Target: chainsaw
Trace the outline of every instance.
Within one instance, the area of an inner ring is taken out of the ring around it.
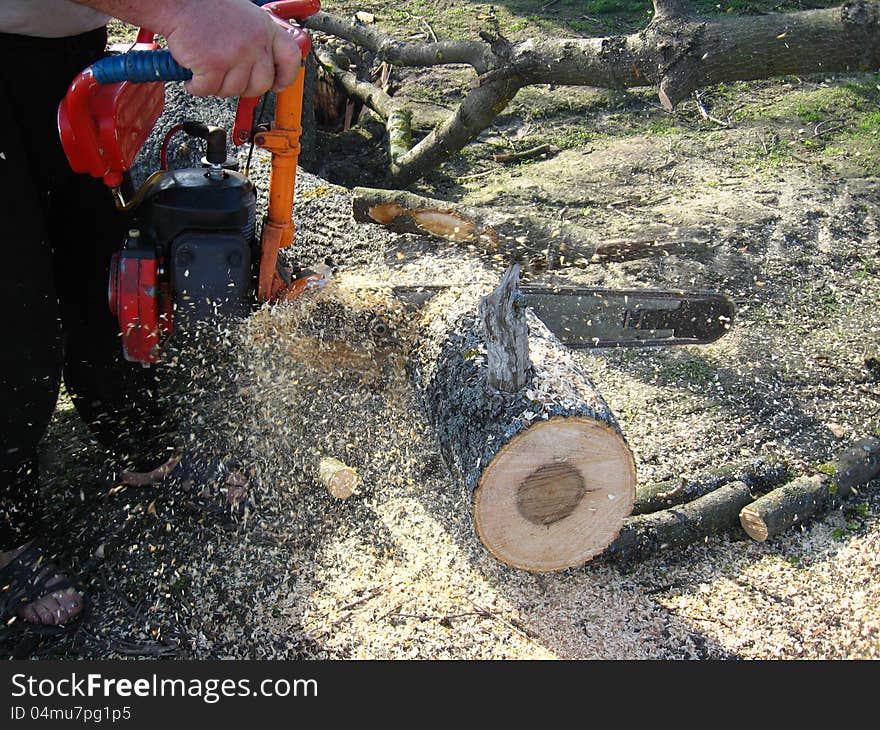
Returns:
[[[133,223],[111,262],[108,296],[110,309],[119,322],[124,358],[147,366],[158,361],[162,344],[171,337],[217,319],[243,316],[260,303],[290,301],[328,281],[326,273],[281,265],[278,252],[293,242],[295,231],[292,215],[303,102],[304,71],[291,86],[277,94],[274,118],[270,125],[255,125],[258,98],[239,99],[231,139],[234,146],[250,143],[271,152],[268,211],[257,238],[255,185],[227,161],[227,131],[198,121],[186,121],[169,128],[162,145],[160,170],[152,174],[128,201],[123,194],[123,181],[164,110],[164,83],[187,80],[193,76],[157,44],[154,33],[141,28],[133,45],[117,46],[74,79],[58,109],[58,124],[63,148],[73,171],[101,178]],[[529,306],[569,348],[595,348],[704,344],[716,340],[730,328],[734,314],[733,302],[717,292],[617,289],[530,285],[520,287],[520,306]],[[320,0],[290,0],[259,4],[296,40],[304,59],[312,48],[309,36],[299,24],[319,10]],[[201,167],[166,169],[169,138],[180,132],[204,140],[206,151]],[[393,292],[408,304],[421,304],[444,287],[430,284],[420,287],[392,287]]]

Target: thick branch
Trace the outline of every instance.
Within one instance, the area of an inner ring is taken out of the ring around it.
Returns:
[[[372,27],[357,23],[353,23],[328,13],[319,12],[303,22],[306,28],[327,33],[350,41],[374,53],[381,60],[399,66],[428,66],[459,63],[471,65],[478,73],[485,73],[495,62],[494,54],[489,44],[478,41],[463,41],[457,40],[443,41],[425,44],[401,42]]]
[[[832,466],[833,475],[821,473],[811,476],[802,476],[768,493],[742,509],[740,519],[742,526],[750,537],[758,541],[764,541],[795,525],[825,514],[839,507],[855,488],[867,483],[880,474],[880,438],[866,438],[857,442],[838,456]]]
[[[786,480],[790,473],[784,463],[775,459],[759,458],[750,461],[728,465],[687,477],[638,486],[632,514],[636,515],[654,512],[688,502],[706,495],[724,485],[736,481],[744,482],[752,492],[762,492]]]
[[[627,518],[618,537],[607,549],[603,555],[609,560],[627,563],[649,557],[661,551],[684,547],[714,535],[722,534],[739,528],[738,514],[740,510],[752,501],[750,489],[744,482],[736,481],[724,485],[704,496],[682,506]]]
[[[324,49],[318,48],[315,52],[319,62],[332,75],[349,97],[359,100],[379,115],[385,122],[388,144],[388,154],[393,168],[396,164],[398,159],[412,148],[412,113],[400,103],[374,84],[358,79],[354,73],[341,69],[331,54]]]
[[[756,79],[791,74],[822,72],[872,70],[880,66],[880,4],[860,1],[835,8],[750,17],[702,18],[672,14],[660,14],[643,32],[626,36],[580,39],[532,39],[515,44],[510,63],[515,66],[524,84],[548,83],[619,88],[660,85],[664,104],[670,109],[699,87],[727,81]]]
[[[316,48],[315,54],[319,62],[333,77],[349,97],[359,100],[386,120],[390,117],[401,107],[400,103],[374,84],[361,80],[352,72],[341,68],[331,54],[322,48]]]
[[[488,127],[514,97],[522,84],[514,77],[484,84],[471,89],[459,106],[447,119],[425,137],[408,153],[400,158],[391,168],[392,179],[399,184],[406,185],[444,162],[475,138],[483,130]]]
[[[433,199],[402,191],[367,188],[353,188],[353,218],[358,222],[379,224],[399,233],[413,233],[432,236],[446,240],[479,245],[489,252],[495,252],[503,242],[505,252],[519,262],[528,262],[533,269],[552,269],[595,262],[630,260],[652,255],[704,251],[708,245],[705,234],[688,230],[670,229],[668,235],[659,238],[655,232],[650,238],[640,238],[637,230],[627,240],[613,239],[603,240],[596,231],[579,225],[554,221],[530,214],[518,214],[457,204],[453,202]]]
[[[843,7],[750,17],[702,18],[691,14],[683,0],[657,0],[655,18],[645,30],[630,35],[599,38],[529,39],[505,45],[503,54],[487,42],[463,41],[417,44],[399,42],[376,30],[320,12],[306,23],[307,27],[331,33],[373,51],[380,59],[399,65],[431,65],[467,62],[481,75],[458,109],[447,120],[409,151],[392,161],[392,180],[405,186],[456,153],[490,124],[522,86],[539,84],[591,86],[609,88],[656,86],[662,103],[669,111],[700,87],[727,81],[758,79],[790,74],[848,72],[880,68],[880,3],[858,0]]]

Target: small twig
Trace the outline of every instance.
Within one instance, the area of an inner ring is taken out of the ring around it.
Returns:
[[[815,137],[841,130],[845,127],[841,119],[832,119],[828,120],[825,120],[815,125],[813,137]],[[827,124],[828,125],[833,125],[826,128],[822,127]],[[838,123],[835,126],[834,123]]]
[[[729,629],[734,630],[730,624],[721,619],[704,617],[683,613],[679,613],[672,611],[672,614],[688,620],[692,620],[715,623],[721,624]]]
[[[546,143],[520,152],[504,153],[493,155],[493,161],[503,163],[530,159],[544,155],[551,154],[554,148],[549,144]]]
[[[375,586],[367,591],[365,595],[358,599],[338,609],[342,615],[338,616],[331,624],[331,628],[335,628],[342,624],[344,620],[348,617],[347,614],[376,597],[384,590],[385,586]]]
[[[439,42],[439,39],[433,28],[429,22],[423,18],[419,17],[419,21],[425,26],[434,42]]]
[[[541,7],[541,11],[545,11],[555,5],[560,1],[558,0],[550,0],[550,1],[546,3]]]
[[[657,499],[661,500],[665,500],[675,496],[683,491],[687,484],[686,480],[681,480],[678,486],[672,489],[665,492],[662,492],[656,495]]]
[[[456,181],[459,182],[486,176],[494,172],[495,171],[490,169],[485,171],[461,177],[456,178]]]
[[[701,115],[706,120],[711,121],[724,127],[729,128],[731,125],[728,116],[728,122],[711,115],[703,103],[699,92],[695,91],[693,95]]]
[[[530,639],[537,639],[539,635],[532,631],[527,627],[521,625],[519,621],[515,619],[508,620],[504,616],[497,612],[490,611],[480,606],[469,598],[466,598],[477,610],[491,617],[515,631],[520,633]]]

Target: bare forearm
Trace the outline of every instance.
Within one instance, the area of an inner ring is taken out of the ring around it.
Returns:
[[[170,33],[179,22],[179,14],[187,12],[187,7],[193,4],[192,0],[72,0],[78,4],[86,6],[133,25],[142,26],[162,35]]]

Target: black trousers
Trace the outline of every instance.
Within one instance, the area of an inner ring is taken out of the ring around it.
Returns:
[[[128,223],[102,182],[70,171],[56,127],[57,106],[77,74],[105,53],[106,33],[104,29],[59,40],[0,34],[0,316],[4,325],[0,331],[0,550],[26,534],[34,517],[37,488],[36,450],[54,411],[62,376],[77,410],[101,442],[129,468],[153,468],[163,455],[165,418],[155,399],[157,371],[126,362],[122,357],[117,324],[107,306],[107,286],[110,255],[119,246]]]

